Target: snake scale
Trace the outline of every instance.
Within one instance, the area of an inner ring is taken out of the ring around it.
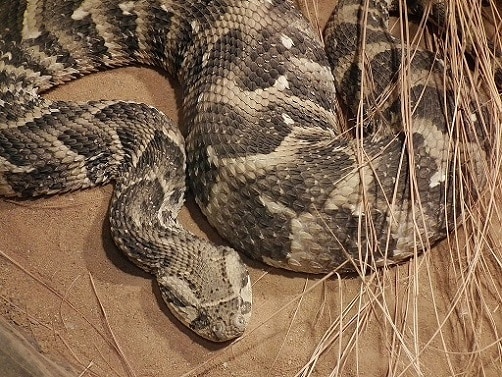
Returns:
[[[337,268],[348,271],[361,265],[378,266],[403,260],[443,238],[454,223],[456,165],[450,163],[459,139],[451,129],[456,111],[453,93],[444,85],[444,64],[433,52],[417,49],[407,63],[411,85],[407,93],[412,112],[411,129],[404,129],[399,81],[405,48],[387,30],[389,11],[396,5],[383,0],[341,0],[327,26],[323,44],[292,0],[0,0],[0,196],[32,197],[66,192],[115,181],[115,188],[110,207],[111,232],[116,245],[136,264],[155,276],[166,304],[176,317],[198,334],[213,341],[225,341],[241,335],[250,319],[252,298],[248,272],[234,248],[275,267],[310,273],[325,273]],[[84,103],[47,100],[40,93],[95,71],[135,64],[161,68],[182,84],[182,112],[189,131],[185,139],[166,116],[148,105],[122,101],[95,101]],[[184,198],[187,181],[203,214],[232,247],[213,245],[186,232],[176,219]],[[468,152],[473,174],[479,178],[487,152],[472,140],[480,135],[473,134],[459,148]],[[337,105],[337,93],[352,115],[363,114],[362,127],[346,131],[342,125]],[[368,86],[365,74],[378,79]]]

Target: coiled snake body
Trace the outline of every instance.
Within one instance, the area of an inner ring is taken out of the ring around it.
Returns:
[[[113,239],[133,262],[155,275],[167,305],[179,319],[203,337],[220,342],[241,335],[252,312],[249,276],[238,255],[229,247],[212,245],[188,233],[175,221],[185,193],[185,147],[187,156],[188,181],[200,207],[212,225],[236,249],[271,265],[298,271],[321,273],[337,268],[352,269],[360,263],[376,266],[405,259],[445,236],[454,219],[455,190],[452,182],[455,167],[450,162],[456,140],[449,128],[455,113],[453,98],[444,86],[442,62],[431,52],[416,49],[408,66],[412,83],[407,95],[413,109],[412,130],[403,130],[398,81],[403,48],[386,30],[389,4],[382,0],[369,0],[365,6],[354,0],[341,0],[325,32],[326,53],[316,33],[290,0],[17,0],[0,2],[0,195],[28,197],[55,194],[115,181],[110,213]],[[163,68],[181,83],[183,90],[183,114],[189,130],[186,140],[162,113],[144,104],[114,101],[81,103],[46,100],[39,93],[97,70],[132,64],[144,64]],[[336,104],[335,83],[350,112],[357,115],[360,102],[367,109],[380,104],[378,117],[364,113],[364,139],[354,138],[340,126]],[[480,147],[466,145],[475,166],[486,158]],[[365,69],[378,80],[361,92]],[[366,40],[361,43],[364,22]]]

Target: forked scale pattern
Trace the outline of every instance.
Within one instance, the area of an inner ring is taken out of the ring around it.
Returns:
[[[324,44],[291,0],[8,0],[0,3],[0,196],[32,197],[66,192],[115,181],[110,213],[112,234],[117,245],[135,264],[155,275],[166,304],[179,319],[203,337],[220,342],[241,335],[250,319],[252,301],[249,276],[237,253],[228,246],[214,246],[185,231],[176,220],[185,192],[185,164],[190,188],[207,219],[234,248],[270,265],[297,271],[323,273],[336,269],[351,270],[364,263],[376,267],[405,259],[443,237],[453,225],[457,200],[454,177],[467,159],[473,179],[481,179],[487,151],[480,147],[481,131],[458,138],[452,119],[465,109],[457,109],[454,94],[444,83],[444,63],[433,52],[417,49],[409,51],[387,31],[388,12],[394,5],[382,0],[341,0],[325,31]],[[180,82],[183,92],[183,118],[189,129],[185,139],[165,115],[147,105],[121,101],[51,101],[40,96],[44,91],[87,74],[114,67],[139,64],[161,68]],[[342,98],[349,113],[363,115],[362,129],[344,130],[337,105],[337,94]],[[403,122],[400,77],[401,67],[408,69],[407,105],[412,110],[411,122]],[[468,113],[470,119],[484,119],[481,113]]]

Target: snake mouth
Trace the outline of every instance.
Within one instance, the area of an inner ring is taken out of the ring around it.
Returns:
[[[225,247],[212,248],[212,252],[219,252],[222,259],[216,258],[217,261],[225,261],[224,265],[226,269],[226,286],[215,289],[210,283],[215,279],[200,278],[207,273],[214,271],[221,272],[221,270],[213,268],[207,269],[210,264],[204,263],[199,270],[186,276],[174,273],[168,269],[161,269],[155,272],[162,298],[173,315],[182,323],[203,338],[215,342],[225,342],[240,337],[245,332],[251,317],[252,298],[251,283],[247,269],[241,264],[240,257],[232,249]]]

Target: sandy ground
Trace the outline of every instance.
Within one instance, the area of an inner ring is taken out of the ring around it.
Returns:
[[[192,375],[209,376],[294,376],[309,359],[324,335],[332,333],[331,344],[319,362],[313,376],[326,376],[339,368],[342,376],[382,376],[401,371],[403,375],[444,376],[453,374],[476,375],[479,370],[468,371],[474,357],[466,352],[483,344],[482,362],[486,376],[502,375],[502,370],[494,341],[497,328],[502,328],[502,316],[496,295],[484,296],[482,303],[492,314],[491,320],[472,323],[478,317],[465,313],[473,304],[456,295],[463,278],[446,243],[412,262],[376,276],[387,288],[372,299],[375,304],[356,318],[351,305],[364,308],[367,285],[358,279],[320,281],[315,277],[278,271],[246,259],[254,285],[254,307],[250,331],[237,343],[216,345],[198,338],[178,324],[163,303],[152,277],[130,264],[111,242],[107,213],[112,186],[108,186],[66,195],[27,201],[0,200],[0,315],[19,328],[45,355],[74,371],[74,375],[147,377]],[[87,77],[49,93],[50,98],[81,100],[103,98],[137,100],[154,105],[177,120],[177,98],[170,82],[158,72],[142,68],[126,68]],[[222,242],[211,230],[194,204],[190,199],[182,214],[182,221],[188,228],[217,242]],[[329,1],[322,1],[319,13],[325,22],[332,7]],[[361,333],[351,350],[342,351],[357,327]],[[341,339],[335,335],[342,329],[347,336]],[[393,325],[402,338],[393,337]]]

